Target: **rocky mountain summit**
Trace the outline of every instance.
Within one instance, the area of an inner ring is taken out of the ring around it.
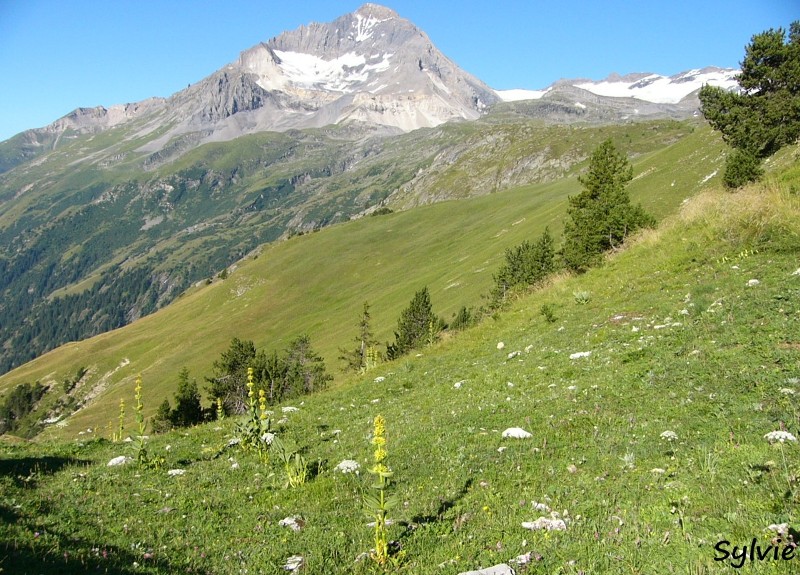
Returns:
[[[168,98],[154,98],[138,103],[119,106],[78,109],[42,130],[41,137],[52,145],[52,134],[69,130],[80,133],[92,133],[136,121],[136,137],[154,134],[139,150],[151,153],[168,149],[169,156],[207,141],[228,141],[249,133],[320,127],[354,120],[383,127],[391,133],[407,132],[422,127],[432,127],[454,119],[474,120],[501,98],[490,87],[462,70],[436,48],[424,32],[392,10],[375,4],[366,5],[329,23],[312,23],[245,50],[236,61]]]
[[[614,75],[602,81],[560,80],[544,90],[494,90],[463,70],[439,51],[424,32],[391,9],[375,4],[368,4],[329,23],[309,23],[245,50],[236,61],[167,98],[152,98],[139,102],[107,107],[79,108],[46,127],[25,132],[5,142],[8,152],[0,148],[0,173],[82,135],[120,128],[121,134],[107,151],[93,155],[93,161],[122,157],[118,148],[126,147],[125,156],[144,155],[146,169],[161,165],[206,142],[234,140],[242,135],[358,123],[358,134],[368,125],[371,134],[395,134],[438,125],[453,120],[475,120],[499,103],[542,99],[541,105],[516,107],[548,120],[601,122],[654,117],[687,117],[697,111],[696,91],[705,83],[734,87],[736,71],[707,68],[669,77],[652,74]],[[136,146],[119,144],[135,140]]]

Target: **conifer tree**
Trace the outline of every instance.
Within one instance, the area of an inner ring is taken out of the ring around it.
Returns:
[[[367,367],[369,350],[374,347],[378,342],[374,339],[371,327],[371,317],[369,311],[369,304],[366,300],[363,305],[363,309],[358,326],[359,332],[355,339],[356,343],[356,347],[351,350],[340,349],[340,359],[345,362],[345,371],[361,371]]]
[[[788,36],[783,28],[773,29],[753,36],[749,45],[745,47],[745,54],[738,79],[741,91],[733,92],[706,85],[700,90],[701,111],[712,127],[720,132],[723,138],[735,151],[728,156],[723,181],[727,187],[734,188],[758,179],[762,173],[760,162],[788,144],[796,142],[800,136],[800,20],[791,24]]]
[[[626,237],[640,228],[655,225],[655,220],[639,205],[633,206],[625,188],[632,178],[632,168],[625,155],[617,151],[610,139],[602,143],[592,154],[587,174],[577,179],[584,189],[575,196],[569,197],[568,217],[564,225],[564,242],[562,248],[562,256],[567,267],[576,272],[582,272],[599,263],[603,252],[620,246]]]
[[[526,241],[512,249],[507,249],[505,253],[505,261],[494,278],[495,285],[491,295],[493,307],[504,301],[508,292],[515,289],[534,286],[540,283],[556,269],[555,260],[555,251],[553,239],[547,227],[538,240],[534,243]]]
[[[203,413],[200,396],[197,384],[195,380],[190,380],[188,368],[184,367],[179,374],[179,378],[178,390],[175,396],[176,406],[171,415],[173,425],[177,427],[187,427],[200,423],[203,418]]]
[[[323,358],[316,353],[311,347],[310,336],[302,335],[294,339],[287,350],[285,362],[286,368],[286,381],[283,394],[289,396],[304,394],[324,389],[333,378],[331,375],[327,374]]]
[[[395,343],[387,345],[387,358],[391,360],[406,354],[413,349],[421,347],[446,326],[444,322],[433,313],[428,287],[424,288],[416,293],[409,305],[401,314],[398,323],[398,328],[395,334]]]

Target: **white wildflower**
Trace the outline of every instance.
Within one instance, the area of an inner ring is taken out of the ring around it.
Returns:
[[[649,471],[652,473],[658,475],[662,475],[666,473],[666,470],[662,468],[654,468]]]
[[[532,344],[525,347],[525,351],[526,353],[530,353],[534,347],[533,344]]]
[[[467,380],[462,380],[455,383],[454,383],[453,387],[456,389],[460,389],[462,386],[466,381]]]
[[[282,407],[282,413],[289,413],[298,412],[299,408],[292,406],[284,406],[286,407]]]
[[[779,430],[767,433],[763,437],[768,440],[772,444],[776,442],[784,443],[787,441],[791,442],[795,442],[798,440],[795,436],[788,432]]]
[[[168,476],[180,476],[185,474],[187,472],[183,469],[172,469],[167,471]]]
[[[498,350],[500,350],[504,349],[505,345],[504,342],[500,341],[502,342],[498,342],[497,347]]]
[[[532,437],[532,434],[519,427],[514,427],[506,429],[502,433],[502,437],[505,438],[526,439]]]
[[[267,445],[271,445],[273,441],[275,438],[275,434],[271,432],[265,432],[261,437],[261,441],[265,443]]]
[[[793,276],[800,276],[800,269],[799,267],[796,271],[791,274]]]
[[[360,468],[360,464],[356,461],[347,459],[339,463],[333,470],[343,473],[354,473],[358,474]]]
[[[665,440],[669,442],[677,441],[678,437],[678,436],[675,432],[670,430],[666,430],[660,434],[660,437]]]
[[[521,351],[517,350],[508,354],[507,359],[509,360],[521,355]]]
[[[386,380],[384,376],[379,376],[374,379],[374,383],[380,383]]]
[[[782,394],[787,395],[795,395],[795,390],[790,388],[782,388],[778,391]]]

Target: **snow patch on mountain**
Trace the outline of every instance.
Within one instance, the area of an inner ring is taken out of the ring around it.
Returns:
[[[361,42],[370,39],[373,34],[375,26],[380,23],[392,19],[390,18],[380,19],[371,14],[365,18],[359,13],[355,13],[356,20],[352,23],[356,30],[355,36],[349,36],[357,42]]]
[[[633,74],[625,76],[613,75],[603,81],[576,80],[570,81],[560,81],[556,85],[568,84],[599,96],[621,98],[634,98],[657,104],[676,104],[706,84],[729,90],[737,89],[738,85],[736,78],[739,74],[739,70],[712,68],[690,70],[674,76],[665,76],[657,74]],[[544,90],[531,90],[519,89],[494,91],[502,100],[508,102],[540,99],[554,88],[552,86]]]
[[[573,84],[575,87],[586,90],[597,95],[609,97],[631,97],[655,103],[668,104],[673,104],[677,103],[706,84],[730,90],[735,89],[738,85],[736,78],[739,70],[702,69],[695,69],[678,75],[669,77],[656,74],[650,74],[632,81],[627,77],[612,77],[600,82],[584,82]]]
[[[544,90],[510,89],[506,90],[496,90],[495,92],[503,101],[508,102],[539,99],[549,92],[552,88],[548,88]]]
[[[351,52],[345,54],[337,58],[327,60],[311,54],[289,51],[273,50],[279,60],[279,67],[288,80],[294,84],[307,89],[320,89],[345,93],[353,91],[355,85],[368,81],[371,73],[379,73],[389,69],[392,54],[371,55],[368,60],[365,56]]]

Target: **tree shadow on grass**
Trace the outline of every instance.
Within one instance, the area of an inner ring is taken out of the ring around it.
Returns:
[[[0,476],[6,476],[12,479],[17,487],[24,488],[35,487],[38,478],[56,473],[68,466],[76,465],[85,466],[91,465],[92,462],[69,457],[49,456],[35,457],[7,458],[0,459]]]
[[[0,542],[0,569],[5,573],[20,575],[84,575],[94,573],[112,573],[122,575],[145,572],[168,573],[176,572],[167,561],[156,558],[144,558],[143,554],[135,555],[128,550],[100,544],[90,544],[84,540],[48,533],[48,541],[37,541],[33,533],[29,541],[16,540]]]
[[[18,575],[83,575],[93,573],[111,573],[123,575],[146,572],[167,573],[178,572],[169,562],[156,557],[145,557],[145,551],[135,551],[84,539],[52,527],[42,527],[50,522],[39,524],[36,519],[27,518],[14,508],[0,503],[0,556],[0,572]],[[49,513],[48,507],[43,507],[45,516]]]

